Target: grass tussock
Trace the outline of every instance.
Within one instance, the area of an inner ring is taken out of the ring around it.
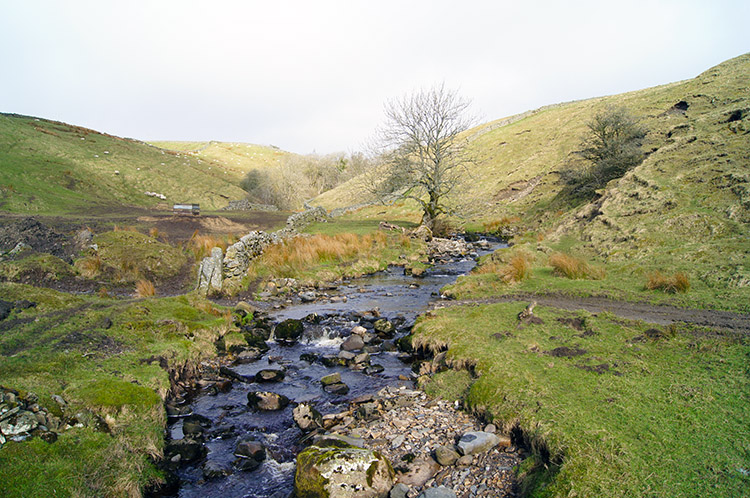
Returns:
[[[603,269],[589,265],[585,260],[563,253],[554,253],[549,258],[549,263],[552,267],[556,275],[565,277],[569,279],[588,279],[599,280],[604,278],[605,274]]]
[[[353,234],[319,235],[289,239],[269,247],[264,254],[264,264],[275,273],[282,275],[298,272],[308,267],[328,263],[335,263],[353,259],[371,253],[375,248],[385,246],[387,242],[387,234],[377,233],[361,236]]]
[[[497,219],[483,223],[482,227],[484,232],[489,233],[504,233],[511,229],[521,221],[521,218],[514,216],[507,216],[507,215]]]
[[[688,276],[682,272],[678,272],[671,275],[666,275],[659,271],[655,271],[648,275],[645,287],[648,290],[660,290],[666,293],[671,293],[673,294],[678,292],[683,293],[687,292],[690,288],[690,284]]]
[[[215,247],[220,247],[224,253],[228,247],[236,242],[237,238],[233,234],[221,236],[198,234],[197,229],[188,242],[188,248],[193,254],[196,260],[199,261],[211,254],[211,250]]]
[[[532,276],[532,265],[534,261],[533,255],[525,251],[516,251],[509,256],[505,262],[498,262],[494,261],[480,267],[477,272],[481,274],[487,274],[492,273],[498,275],[503,282],[507,284],[517,283],[527,279]]]
[[[135,292],[136,297],[142,298],[155,296],[156,292],[155,287],[153,283],[145,279],[141,279],[136,283]]]
[[[102,266],[102,260],[98,254],[93,254],[76,262],[75,265],[80,273],[85,278],[94,278],[101,274]]]

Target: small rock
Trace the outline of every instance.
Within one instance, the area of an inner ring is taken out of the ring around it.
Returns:
[[[436,488],[430,488],[423,491],[417,498],[456,498],[456,493],[451,489],[444,486],[440,486]]]
[[[495,434],[497,430],[495,425],[493,424],[487,424],[484,429],[484,432]]]
[[[459,451],[464,455],[472,455],[482,453],[496,446],[500,442],[500,438],[494,434],[480,431],[471,431],[464,434],[459,441],[457,445]]]
[[[299,295],[301,301],[306,303],[315,301],[317,297],[316,293],[312,291],[308,291],[306,292],[301,292]]]
[[[378,364],[373,364],[365,368],[365,373],[368,375],[374,375],[380,373],[384,371],[384,367],[382,365]]]
[[[391,490],[389,494],[389,498],[406,498],[409,491],[409,487],[402,483],[397,483]]]
[[[226,476],[231,474],[231,468],[228,464],[214,460],[207,460],[203,466],[202,471],[204,478],[209,479],[213,479]]]
[[[456,459],[456,465],[460,467],[464,467],[469,466],[473,463],[473,456],[471,455],[463,455],[465,456],[461,456],[457,461]]]
[[[338,383],[341,383],[341,377],[340,373],[337,372],[335,373],[324,376],[321,380],[322,385],[325,386]]]
[[[293,418],[298,427],[304,432],[309,432],[317,428],[322,427],[322,416],[313,406],[307,403],[301,403],[293,409]]]
[[[445,466],[449,466],[454,464],[458,460],[460,456],[455,450],[452,446],[443,445],[435,449],[435,455],[436,459],[440,465]]]
[[[349,387],[344,383],[335,383],[333,384],[325,385],[324,388],[325,391],[331,394],[340,395],[346,395],[349,391]]]
[[[356,334],[352,334],[340,345],[341,349],[345,351],[353,351],[360,350],[365,346],[362,336]]]
[[[239,440],[233,454],[239,458],[235,462],[235,466],[239,469],[245,471],[250,471],[260,466],[266,457],[266,450],[264,446],[261,442],[255,440],[250,436],[245,436]]]
[[[421,487],[437,473],[440,469],[440,465],[432,458],[418,458],[409,464],[407,473],[402,474],[398,477],[398,481],[407,485],[415,487]]]

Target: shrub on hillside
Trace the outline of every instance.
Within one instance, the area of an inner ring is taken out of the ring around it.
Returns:
[[[590,266],[585,260],[562,253],[554,253],[549,258],[549,263],[553,268],[556,275],[565,277],[571,279],[594,279],[596,280],[604,278],[604,269]]]
[[[682,272],[678,272],[671,275],[666,275],[659,271],[656,271],[649,274],[645,286],[646,290],[660,290],[667,293],[687,292],[690,288],[690,283],[686,274]]]
[[[582,149],[579,153],[589,164],[581,168],[570,168],[561,172],[562,179],[568,186],[576,197],[588,198],[594,196],[596,190],[602,188],[611,180],[622,177],[625,173],[639,165],[643,160],[644,156],[641,150],[642,141],[647,132],[640,124],[626,109],[609,107],[596,115],[587,125],[590,132],[582,139]]]

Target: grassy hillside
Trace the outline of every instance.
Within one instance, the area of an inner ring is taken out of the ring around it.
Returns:
[[[241,143],[218,142],[214,141],[206,142],[194,142],[156,141],[150,143],[159,148],[186,153],[191,157],[219,164],[223,171],[226,171],[233,181],[237,183],[244,177],[247,172],[253,169],[263,169],[280,165],[281,158],[290,154],[275,147]]]
[[[476,221],[488,221],[507,214],[534,214],[534,221],[549,220],[544,227],[557,223],[560,210],[567,211],[573,206],[556,197],[562,188],[558,171],[583,160],[576,154],[589,119],[608,106],[625,107],[638,117],[649,131],[644,149],[656,151],[640,170],[650,175],[656,164],[668,174],[679,168],[684,168],[686,159],[690,158],[690,169],[709,163],[720,163],[721,172],[711,172],[712,177],[719,177],[739,166],[750,148],[747,136],[750,102],[748,87],[750,72],[750,54],[745,54],[707,71],[695,79],[619,95],[550,106],[515,117],[490,122],[467,132],[477,163],[471,169],[454,200],[454,206],[463,217]],[[346,206],[361,196],[354,181],[317,197],[317,203],[329,209]],[[703,185],[708,178],[685,175],[684,181]],[[739,121],[732,124],[726,122],[732,113],[739,110],[744,113]],[[684,113],[672,108],[680,101],[686,101],[689,107]],[[682,143],[691,144],[687,150]],[[700,138],[695,143],[691,137]]]
[[[478,159],[453,199],[458,221],[480,228],[504,217],[518,220],[519,234],[513,242],[526,244],[541,269],[547,268],[547,253],[563,250],[605,265],[607,276],[615,285],[642,289],[647,274],[654,271],[685,272],[698,292],[689,304],[704,300],[733,309],[750,309],[750,297],[743,291],[750,282],[747,254],[750,237],[750,172],[750,53],[710,69],[694,79],[624,94],[551,106],[518,117],[486,124],[468,132],[472,147]],[[584,203],[565,194],[559,171],[584,163],[578,152],[590,119],[609,106],[624,107],[640,119],[647,132],[643,149],[649,154],[644,162],[622,178],[611,181],[594,202]],[[328,208],[340,207],[361,196],[351,183],[320,196],[316,202]],[[588,293],[604,285],[548,278],[534,288]],[[396,210],[402,218],[417,205],[398,204],[388,209],[378,206],[361,210],[356,216],[379,217]],[[490,285],[482,294],[507,292],[502,285]],[[470,297],[475,288],[465,288],[455,294],[459,297]]]
[[[36,214],[56,214],[110,210],[113,206],[124,205],[144,207],[153,207],[160,203],[197,202],[209,209],[223,207],[229,199],[241,198],[245,193],[237,186],[237,179],[228,170],[184,154],[165,151],[134,140],[120,138],[72,125],[24,116],[0,114],[0,209],[6,212]],[[147,191],[166,195],[166,201],[145,195]]]

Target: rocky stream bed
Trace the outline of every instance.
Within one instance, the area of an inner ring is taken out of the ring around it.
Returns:
[[[457,244],[437,254],[433,267],[421,279],[407,275],[399,268],[316,292],[299,292],[298,297],[274,309],[247,314],[247,307],[236,306],[236,322],[249,345],[220,344],[226,354],[213,362],[202,363],[199,374],[188,381],[175,383],[174,395],[166,407],[170,418],[164,465],[171,479],[153,494],[186,497],[257,497],[356,496],[429,497],[514,496],[514,468],[521,455],[509,438],[459,409],[454,402],[431,399],[414,388],[416,376],[445,367],[423,351],[413,351],[407,338],[416,316],[438,298],[438,289],[471,269],[478,254],[495,249],[498,245],[483,243],[475,245]]]

